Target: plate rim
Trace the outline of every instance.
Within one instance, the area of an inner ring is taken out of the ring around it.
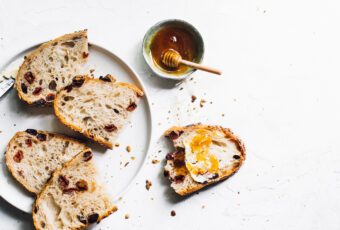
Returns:
[[[150,133],[149,137],[147,141],[147,146],[145,151],[146,153],[144,158],[140,165],[138,166],[137,171],[133,177],[130,182],[122,191],[118,193],[116,198],[113,198],[113,202],[116,204],[119,203],[119,197],[123,196],[123,195],[128,193],[140,174],[146,163],[150,148],[153,137],[153,120],[152,109],[149,97],[149,93],[144,84],[141,78],[137,73],[131,66],[131,65],[122,58],[115,53],[112,49],[103,47],[103,46],[98,44],[96,40],[88,42],[91,46],[96,47],[103,50],[107,52],[111,55],[118,60],[119,64],[132,73],[137,80],[143,91],[147,106],[147,117],[149,117],[150,129],[149,133]],[[7,55],[4,60],[1,64],[1,71],[7,68],[12,62],[16,60],[16,57],[20,54],[35,47],[38,47],[45,42],[35,42],[30,45],[27,45],[25,49],[21,47],[17,49],[10,53],[16,53],[13,55]],[[3,190],[0,189],[0,197],[12,206],[21,211],[31,214],[32,210],[26,210],[19,207],[11,200],[6,199],[3,193]],[[35,201],[36,195],[32,193]],[[7,92],[2,96],[6,97]],[[6,164],[6,162],[4,161],[1,163]]]

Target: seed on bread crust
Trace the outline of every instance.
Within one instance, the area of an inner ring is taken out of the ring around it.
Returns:
[[[73,78],[72,82],[72,86],[74,87],[78,87],[78,88],[82,86],[85,80],[84,77],[80,76],[77,76]]]
[[[117,128],[114,124],[109,124],[111,125],[107,125],[103,128],[108,132],[112,132],[118,129]]]
[[[33,74],[31,73],[33,72],[28,72],[24,74],[24,77],[29,84],[32,84],[35,78]]]
[[[183,132],[184,131],[179,131],[178,133],[174,131],[172,131],[171,133],[170,131],[169,137],[171,140],[175,140],[179,138]]]
[[[36,136],[37,134],[37,130],[33,129],[26,129],[26,131],[24,131],[31,135]]]
[[[38,133],[37,135],[37,139],[40,141],[46,141],[46,134],[42,133]]]
[[[58,179],[58,181],[62,187],[68,187],[69,183],[69,181],[65,176],[61,175],[60,175]]]
[[[77,191],[77,188],[67,188],[69,189],[65,189],[61,192],[63,192],[63,194],[69,194],[73,192]]]
[[[174,178],[175,183],[182,183],[184,181],[185,177],[184,175],[176,175]]]
[[[18,174],[23,177],[24,177],[23,172],[23,170],[18,170]]]
[[[107,82],[111,82],[111,80],[110,75],[106,75],[105,77],[101,76],[100,75],[99,80],[101,80]]]
[[[76,186],[79,192],[80,191],[84,191],[88,190],[88,185],[86,181],[83,180],[79,180],[81,181],[76,182]]]
[[[89,55],[89,53],[83,52],[82,54],[83,58],[87,58]]]
[[[36,96],[39,95],[41,95],[39,94],[43,91],[42,87],[36,87],[32,94]]]
[[[40,99],[40,100],[33,102],[33,105],[42,105],[46,104],[46,101],[44,99]]]
[[[27,146],[28,147],[32,147],[32,139],[30,138],[28,139],[26,139],[25,142]]]
[[[21,88],[23,93],[27,94],[27,86],[23,83],[21,83]]]
[[[50,90],[56,90],[56,88],[57,84],[55,80],[52,80],[49,84],[49,86],[48,86]]]
[[[72,88],[73,88],[72,84],[70,85],[69,85],[64,88],[67,92],[71,92]]]
[[[233,158],[236,159],[240,159],[240,156],[238,155],[233,155]]]
[[[85,217],[81,215],[80,217],[78,214],[77,218],[80,222],[86,225],[87,224],[87,220],[84,218]]]
[[[137,105],[136,103],[132,102],[127,108],[126,110],[130,112],[134,111],[136,109]]]
[[[168,170],[164,170],[164,173],[163,173],[165,177],[169,177],[170,175]]]
[[[88,151],[83,154],[84,160],[86,162],[92,159],[93,155],[91,151]]]
[[[53,101],[55,98],[55,94],[51,93],[46,96],[46,101]]]
[[[23,151],[21,150],[20,150],[14,155],[13,159],[15,162],[20,163],[21,161],[24,157]]]
[[[91,223],[89,224],[94,223],[98,220],[99,216],[97,213],[95,213],[93,214],[88,216],[88,223]]]

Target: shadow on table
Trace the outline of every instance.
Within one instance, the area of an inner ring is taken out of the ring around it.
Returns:
[[[0,198],[0,212],[4,213],[6,215],[10,218],[18,220],[18,222],[20,221],[19,229],[28,230],[35,230],[32,219],[32,215],[24,212],[16,208],[10,204],[1,197]]]

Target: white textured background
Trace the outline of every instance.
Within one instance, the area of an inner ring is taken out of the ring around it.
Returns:
[[[274,0],[166,1],[42,1],[30,1],[0,0],[0,63],[4,64],[17,48],[56,37],[60,35],[85,28],[89,28],[89,41],[94,38],[104,46],[113,50],[130,64],[141,77],[150,93],[154,118],[154,139],[149,153],[150,157],[138,177],[137,182],[118,205],[119,210],[92,229],[175,229],[260,229],[340,229],[340,143],[339,139],[340,117],[340,13],[340,3],[335,0],[290,0],[282,1]],[[186,198],[179,198],[169,189],[167,181],[161,176],[164,162],[154,165],[150,163],[152,159],[163,159],[168,150],[168,144],[161,136],[164,130],[173,125],[184,125],[200,121],[209,124],[218,124],[230,128],[244,140],[247,148],[247,161],[236,175],[225,181]],[[155,23],[166,18],[179,18],[191,22],[202,33],[206,48],[204,63],[220,68],[224,71],[223,77],[218,77],[200,72],[193,74],[194,79],[177,86],[168,81],[158,79],[150,73],[141,56],[141,41],[147,29]],[[0,229],[33,229],[31,216],[20,212],[0,198]],[[149,192],[145,188],[145,179],[151,180],[153,184]],[[198,107],[201,97],[208,101],[203,108]],[[192,93],[199,98],[193,105],[190,101]],[[171,209],[178,214],[174,217],[169,216]],[[129,214],[131,219],[124,219],[124,214]]]

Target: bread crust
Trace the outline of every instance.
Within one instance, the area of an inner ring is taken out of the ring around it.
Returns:
[[[36,213],[34,211],[37,204],[37,201],[42,194],[44,193],[48,186],[49,185],[52,183],[53,179],[57,173],[58,173],[63,169],[58,169],[56,170],[55,170],[48,182],[45,185],[43,189],[39,195],[38,193],[36,200],[33,205],[32,209],[33,223],[36,229],[37,230],[41,230],[38,225],[34,217]],[[104,213],[98,217],[97,223],[98,223],[104,218],[108,216],[114,212],[118,210],[117,206],[113,206],[110,210],[105,213]],[[71,160],[66,163],[65,163],[64,167],[66,167],[72,163],[76,158],[79,155],[84,153],[88,151],[93,151],[89,148],[87,148],[73,157]],[[75,228],[71,230],[74,230],[81,229],[90,225],[88,224],[90,223],[84,224],[81,223],[79,227],[80,228]]]
[[[25,59],[23,63],[20,67],[16,78],[16,83],[18,83],[20,82],[20,76],[23,76],[22,71],[22,70],[26,65],[29,59],[36,55],[36,54],[40,52],[40,50],[44,49],[44,48],[49,46],[55,42],[56,42],[68,37],[72,37],[80,33],[83,35],[87,36],[87,29],[83,30],[72,33],[66,34],[55,39],[49,41],[39,46],[36,50],[29,54],[25,56]],[[17,84],[16,85],[18,95],[20,99],[25,101],[29,104],[32,104],[36,101],[32,101],[28,99],[22,91],[20,86]],[[45,105],[52,105],[53,103],[53,101],[46,101]]]
[[[198,184],[194,187],[176,192],[177,193],[182,196],[190,194],[205,187],[209,185],[226,179],[236,173],[243,164],[244,161],[246,157],[246,150],[244,145],[240,138],[233,133],[230,129],[224,128],[220,126],[208,125],[203,125],[199,123],[198,124],[194,124],[183,127],[178,126],[174,126],[164,132],[164,136],[169,137],[170,133],[173,132],[179,133],[181,131],[186,131],[198,129],[203,129],[211,131],[220,131],[222,132],[236,144],[241,154],[240,162],[238,166],[233,168],[232,170],[229,170],[223,173],[219,178],[211,180],[207,183],[203,184],[197,183]],[[189,171],[188,174],[189,176]]]
[[[28,191],[37,195],[33,190],[24,184],[22,179],[19,177],[17,177],[13,171],[12,165],[10,165],[9,160],[9,154],[6,154],[6,160],[6,164],[13,177]],[[42,133],[48,135],[48,134],[52,134],[59,138],[75,143],[82,143],[82,142],[75,139],[64,136],[60,134],[49,132],[41,131],[37,130],[38,133]],[[21,132],[17,132],[11,139],[6,149],[6,153],[9,151],[9,148],[13,142],[18,136],[27,133],[24,131],[19,131]],[[85,147],[85,144],[84,145]]]
[[[66,86],[60,90],[56,95],[54,102],[54,108],[55,114],[62,123],[72,129],[83,134],[88,138],[93,140],[111,149],[115,146],[108,141],[107,142],[100,139],[96,137],[91,137],[89,133],[86,131],[82,132],[81,128],[70,123],[65,120],[60,114],[57,103],[62,93],[65,89],[65,88],[69,86]],[[111,83],[112,84],[117,84],[129,87],[130,88],[138,95],[141,97],[143,96],[143,91],[140,90],[140,89],[133,85],[128,83],[118,82],[106,82],[107,84]],[[83,84],[88,81],[102,81],[99,79],[95,79],[86,75],[85,77],[84,75],[84,80],[85,80]]]

